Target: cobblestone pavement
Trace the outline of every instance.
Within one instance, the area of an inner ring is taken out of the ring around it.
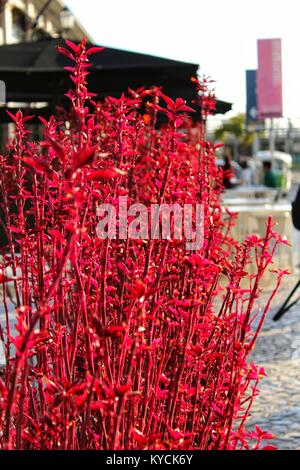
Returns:
[[[281,450],[300,450],[300,301],[277,322],[273,322],[272,318],[276,312],[276,308],[271,309],[252,355],[254,362],[263,366],[268,376],[263,379],[260,386],[261,395],[256,399],[248,425],[250,427],[256,424],[276,435],[276,439],[271,443]],[[287,295],[289,291],[281,292],[280,298],[284,298],[283,293]]]

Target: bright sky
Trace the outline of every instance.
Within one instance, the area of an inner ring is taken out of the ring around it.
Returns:
[[[282,38],[283,60],[283,96],[285,117],[300,117],[300,0],[180,0],[67,0],[66,3],[89,33],[98,44],[200,64],[200,72],[215,79],[217,96],[222,100],[234,102],[234,112],[245,112],[245,70],[257,67],[256,39],[261,38]]]

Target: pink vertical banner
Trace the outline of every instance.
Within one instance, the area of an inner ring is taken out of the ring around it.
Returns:
[[[258,41],[258,60],[257,83],[257,94],[259,119],[282,117],[282,72],[281,49],[281,39],[263,39]]]

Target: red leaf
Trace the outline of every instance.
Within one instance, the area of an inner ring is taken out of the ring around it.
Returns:
[[[73,61],[75,61],[75,58],[74,57],[70,52],[63,48],[59,46],[57,48],[58,53],[60,53],[60,54],[65,56]]]
[[[73,75],[75,72],[75,68],[70,66],[66,66],[65,68],[64,66],[64,70],[65,70],[72,73]]]
[[[141,431],[135,428],[132,428],[130,432],[130,433],[134,439],[138,442],[139,445],[142,445],[144,441],[144,437]]]
[[[104,50],[104,47],[93,47],[89,49],[88,48],[87,54],[89,55],[98,53]]]
[[[12,120],[16,123],[18,122],[17,117],[11,113],[7,110],[6,109],[6,113],[10,116]]]
[[[167,398],[168,394],[169,394],[169,390],[167,389],[161,389],[158,387],[156,391],[156,394],[159,399],[163,399]]]
[[[93,410],[99,410],[103,408],[104,406],[104,405],[101,401],[97,401],[97,402],[92,403],[90,407],[92,411]]]
[[[173,429],[168,425],[166,425],[168,431],[172,439],[177,440],[181,439],[183,436],[183,434],[179,431]]]
[[[166,102],[168,108],[173,109],[175,105],[175,102],[169,97],[161,92],[159,92],[159,96]]]
[[[75,399],[76,406],[79,408],[85,404],[88,398],[88,394],[89,393],[85,392],[84,393]]]
[[[93,159],[96,151],[97,146],[93,146],[91,147],[84,147],[80,150],[74,155],[74,171],[92,162]]]
[[[217,144],[212,148],[215,150],[217,150],[219,148],[224,147],[224,145],[222,142],[221,144]]]
[[[69,40],[67,40],[65,41],[67,46],[71,49],[77,54],[79,49],[79,45],[78,47],[76,44]]]
[[[34,168],[38,171],[47,173],[50,170],[48,164],[44,160],[40,160],[34,157],[23,157],[23,161],[28,165]]]
[[[25,163],[39,172],[45,173],[49,176],[57,180],[58,178],[57,174],[50,167],[49,169],[48,163],[44,160],[38,159],[34,157],[23,157],[23,159],[22,159]]]
[[[131,385],[129,384],[125,385],[117,387],[116,388],[116,395],[119,396],[125,395],[126,393],[130,391],[131,387]]]
[[[45,120],[42,116],[38,116],[39,119],[46,128],[48,127],[48,123],[46,119]]]
[[[22,118],[22,123],[24,123],[33,119],[35,117],[33,116],[26,116]]]
[[[55,152],[63,164],[65,162],[66,158],[65,151],[62,145],[54,139],[52,137],[48,136],[47,138],[51,144],[52,147]]]
[[[262,367],[260,367],[259,370],[259,375],[263,377],[263,376],[266,377],[267,377],[267,375],[264,368]]]
[[[107,328],[107,332],[110,336],[119,337],[125,330],[124,326],[120,325],[121,326],[111,326]]]
[[[191,107],[187,106],[185,100],[184,100],[181,98],[177,98],[175,102],[175,110],[180,111],[195,112]]]
[[[194,112],[196,111],[192,108],[186,105],[184,105],[180,107],[179,110],[182,111],[190,112]]]
[[[146,290],[146,285],[141,279],[137,279],[135,285],[135,287],[132,293],[134,297],[138,298],[142,298],[145,294]]]
[[[126,174],[127,173],[123,171],[118,169],[118,168],[113,167],[108,169],[97,170],[90,172],[87,176],[87,180],[90,181],[92,180],[97,181],[104,179],[113,179]]]
[[[18,111],[15,116],[10,112],[7,109],[6,111],[7,113],[16,124],[21,122],[24,123],[28,121],[33,119],[34,116],[25,116],[24,118],[22,111]]]
[[[11,281],[12,279],[9,278],[2,273],[0,271],[0,284],[3,283]]]

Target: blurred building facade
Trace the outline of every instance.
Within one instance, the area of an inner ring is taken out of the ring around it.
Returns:
[[[224,123],[228,122],[232,118],[222,117],[218,116],[209,116],[207,127],[207,138],[217,143],[222,141],[231,154],[238,160],[240,156],[250,156],[259,150],[268,150],[270,146],[270,119],[266,120],[252,129],[247,128],[244,123],[242,134],[239,138],[233,134],[228,133],[220,139],[216,137],[216,131],[224,126]],[[293,167],[300,171],[300,118],[279,118],[274,121],[274,137],[275,149],[292,155],[293,159]]]
[[[62,0],[0,0],[0,46],[25,42],[37,41],[49,38],[63,37],[67,37],[68,39],[81,41],[84,36],[90,42],[92,42],[92,38],[68,9]],[[4,149],[7,142],[13,134],[14,125],[0,122],[0,151]],[[1,104],[1,95],[0,97],[0,106]],[[21,107],[22,103],[17,105]]]
[[[59,0],[0,0],[0,45],[17,43],[25,41],[37,40],[41,38],[62,36],[66,33],[69,39],[80,40],[85,37],[91,42],[91,38],[77,20],[66,7],[63,1]]]

